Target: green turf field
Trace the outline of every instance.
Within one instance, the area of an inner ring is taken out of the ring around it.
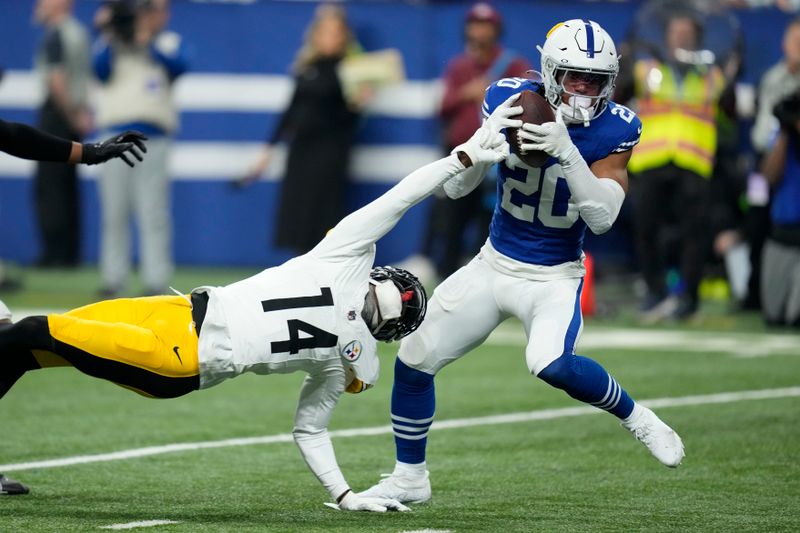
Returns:
[[[337,512],[322,505],[328,497],[303,462],[294,445],[279,438],[236,446],[223,445],[129,458],[63,466],[48,464],[25,468],[18,464],[176,444],[289,434],[301,376],[247,376],[177,400],[151,400],[64,368],[27,374],[0,404],[0,470],[31,485],[30,496],[0,498],[0,531],[91,531],[109,525],[166,519],[176,523],[132,531],[446,531],[800,531],[800,337],[764,331],[757,318],[709,314],[698,326],[636,329],[622,312],[616,319],[587,322],[580,352],[598,359],[636,399],[663,399],[656,411],[683,436],[688,457],[677,471],[662,467],[608,414],[568,410],[581,405],[528,375],[523,358],[520,327],[507,323],[485,345],[437,377],[437,422],[454,421],[451,428],[434,429],[429,436],[429,464],[434,493],[431,503],[414,507],[413,513],[370,514]],[[387,425],[394,350],[388,345],[382,351],[383,373],[378,387],[358,396],[346,395],[335,414],[331,430],[381,427],[376,435],[334,437],[342,470],[355,490],[366,488],[393,466],[393,443]],[[90,302],[96,279],[91,271],[26,275],[27,290],[14,295],[0,295],[12,309],[63,308]],[[195,285],[232,282],[247,271],[181,270],[175,286],[185,291]],[[534,412],[528,420],[505,422],[492,416]],[[707,395],[763,390],[768,398]]]

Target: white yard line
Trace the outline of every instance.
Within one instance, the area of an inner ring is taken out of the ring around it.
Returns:
[[[429,529],[422,529],[420,530],[402,531],[398,533],[452,533],[451,530]]]
[[[167,520],[144,520],[134,522],[113,524],[105,526],[100,526],[99,529],[118,530],[123,530],[156,526],[181,523],[179,521]]]
[[[677,352],[685,351],[728,354],[735,358],[745,358],[762,357],[773,355],[800,355],[800,336],[788,334],[747,333],[674,330],[659,330],[639,328],[590,328],[582,332],[577,348],[579,354],[582,350],[617,349],[634,350],[644,352],[654,350],[669,350]],[[521,325],[513,324],[504,324],[495,330],[484,343],[489,345],[508,346],[524,346],[526,341]]]
[[[268,436],[187,443],[181,443],[124,450],[110,453],[77,456],[46,460],[0,465],[0,472],[9,472],[23,470],[52,468],[91,463],[120,460],[178,452],[237,446],[257,445],[292,442],[292,434],[279,434]],[[435,421],[430,431],[459,428],[547,420],[600,413],[598,409],[587,406],[577,406],[489,416]],[[800,387],[783,388],[732,392],[692,396],[660,398],[640,401],[644,405],[656,408],[662,408],[682,406],[693,406],[781,398],[800,397]],[[392,433],[392,426],[371,427],[336,430],[330,432],[331,437],[339,438],[358,437],[388,434]]]

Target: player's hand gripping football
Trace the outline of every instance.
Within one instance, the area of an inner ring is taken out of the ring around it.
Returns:
[[[148,137],[137,131],[127,131],[96,144],[83,144],[82,149],[81,163],[89,165],[102,163],[117,157],[123,160],[128,166],[133,167],[135,163],[128,157],[131,155],[139,161],[143,160],[143,153],[148,152],[144,142]]]
[[[467,154],[473,166],[480,163],[489,164],[495,164],[505,159],[509,154],[509,146],[503,131],[506,127],[518,128],[522,126],[522,120],[511,118],[522,113],[522,106],[513,106],[514,102],[519,98],[519,94],[514,94],[499,106],[498,106],[469,140],[455,148],[452,153],[463,152]]]
[[[339,502],[338,505],[334,504],[326,503],[326,505],[342,510],[353,511],[385,512],[388,510],[405,512],[411,509],[396,500],[390,499],[360,496],[356,493],[349,490]]]
[[[526,123],[517,131],[520,139],[520,150],[527,151],[540,150],[564,162],[578,151],[570,137],[561,113],[558,109],[555,114],[556,118],[555,122],[547,122],[540,125]]]

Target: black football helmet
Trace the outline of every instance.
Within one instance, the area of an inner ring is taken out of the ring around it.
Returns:
[[[403,269],[389,266],[373,268],[370,273],[370,278],[377,282],[391,280],[400,292],[402,303],[401,317],[383,321],[372,330],[373,336],[378,340],[389,342],[403,338],[417,329],[424,318],[427,307],[427,296],[424,288],[416,276]]]

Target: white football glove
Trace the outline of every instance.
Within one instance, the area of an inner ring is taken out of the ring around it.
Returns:
[[[338,508],[339,510],[354,511],[386,512],[387,510],[405,512],[412,510],[395,499],[390,499],[360,496],[356,493],[351,491],[346,493],[338,504],[325,504],[331,507]]]
[[[521,93],[516,93],[511,96],[496,108],[488,118],[484,122],[481,126],[492,132],[499,133],[507,127],[516,128],[522,127],[523,123],[521,119],[515,119],[509,118],[521,114],[523,110],[522,106],[513,106],[513,103],[519,98]]]
[[[451,153],[452,154],[462,151],[466,153],[472,162],[473,166],[481,163],[492,165],[505,159],[509,154],[509,148],[503,130],[508,127],[521,128],[522,120],[509,118],[522,112],[522,106],[512,106],[519,97],[519,92],[510,97],[495,109],[468,141],[456,147]]]
[[[509,154],[509,146],[503,133],[493,132],[486,128],[480,127],[469,140],[453,149],[452,154],[459,152],[465,152],[471,161],[473,166],[481,164],[485,164],[492,165],[505,159]]]
[[[563,162],[569,159],[578,153],[565,125],[560,110],[556,110],[556,122],[547,122],[540,125],[525,122],[518,131],[518,136],[520,140],[520,148],[523,152],[541,150]]]

